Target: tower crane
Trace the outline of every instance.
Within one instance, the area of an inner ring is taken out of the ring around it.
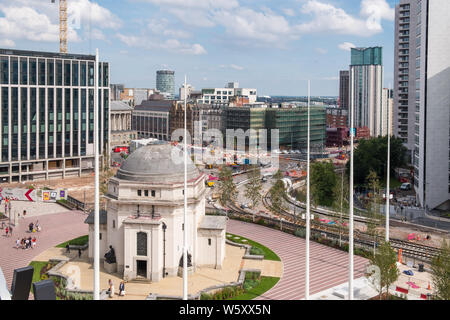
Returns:
[[[60,30],[59,34],[60,38],[60,53],[67,53],[67,4],[67,0],[59,0],[59,14]],[[56,0],[51,0],[51,3],[55,3]]]

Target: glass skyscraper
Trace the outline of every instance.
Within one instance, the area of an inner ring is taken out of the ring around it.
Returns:
[[[350,106],[349,119],[351,119],[351,108],[354,108],[354,126],[357,128],[368,127],[370,131],[370,136],[378,136],[382,134],[382,82],[383,78],[382,51],[382,47],[373,47],[369,48],[352,48],[351,53],[350,78]]]
[[[64,178],[68,176],[79,176],[92,171],[94,164],[94,82],[95,56],[0,49],[0,145],[1,149],[0,170],[0,182],[16,182],[55,178]],[[100,144],[98,149],[102,155],[108,142],[110,89],[109,78],[109,63],[100,62],[98,86]]]
[[[174,71],[164,70],[159,70],[158,72],[157,70],[156,83],[156,88],[160,93],[164,95],[169,99],[173,99],[174,98],[175,90],[175,73]]]

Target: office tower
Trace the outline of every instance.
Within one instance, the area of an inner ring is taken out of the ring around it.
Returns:
[[[340,71],[339,84],[339,106],[341,109],[348,110],[349,108],[349,77],[350,75],[348,70],[343,70],[345,71]]]
[[[94,84],[95,56],[0,49],[0,128],[1,159],[0,164],[0,182],[17,182],[78,176],[92,172],[94,167]],[[99,150],[101,155],[108,145],[109,125],[110,86],[109,79],[109,63],[99,62],[98,96],[99,104]]]
[[[430,209],[439,208],[448,210],[450,206],[450,152],[449,148],[450,140],[450,61],[449,57],[450,47],[450,20],[448,16],[450,9],[450,0],[435,0],[429,1],[417,1],[417,10],[415,16],[411,17],[412,36],[416,39],[416,46],[410,49],[416,51],[415,70],[408,76],[416,82],[414,116],[410,121],[414,121],[414,149],[413,153],[414,177],[414,183],[419,204]]]
[[[156,89],[163,95],[168,99],[174,99],[175,89],[175,73],[174,71],[164,70],[159,70],[158,72],[157,70],[156,83]]]
[[[382,61],[382,47],[372,47],[370,48],[352,48],[351,53],[350,78],[350,108],[353,104],[355,114],[354,119],[356,128],[367,127],[369,128],[371,136],[377,136],[381,135],[382,121],[381,107],[383,70]]]
[[[396,6],[395,25],[395,35],[394,88],[394,117],[393,121],[394,125],[394,135],[401,139],[408,150],[408,160],[412,163],[412,155],[414,150],[415,140],[415,102],[416,98],[415,94],[416,90],[416,42],[417,37],[415,36],[417,23],[418,4],[418,0],[400,0],[400,3]]]

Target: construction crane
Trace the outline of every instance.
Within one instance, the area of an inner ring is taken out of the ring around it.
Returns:
[[[67,53],[67,28],[67,0],[59,0],[59,12],[60,30],[59,34],[60,38],[60,53]],[[56,0],[51,0],[52,3],[55,3]]]

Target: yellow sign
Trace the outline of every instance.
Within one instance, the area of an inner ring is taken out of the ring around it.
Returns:
[[[49,201],[50,199],[50,193],[48,192],[43,192],[43,200],[45,201]]]

